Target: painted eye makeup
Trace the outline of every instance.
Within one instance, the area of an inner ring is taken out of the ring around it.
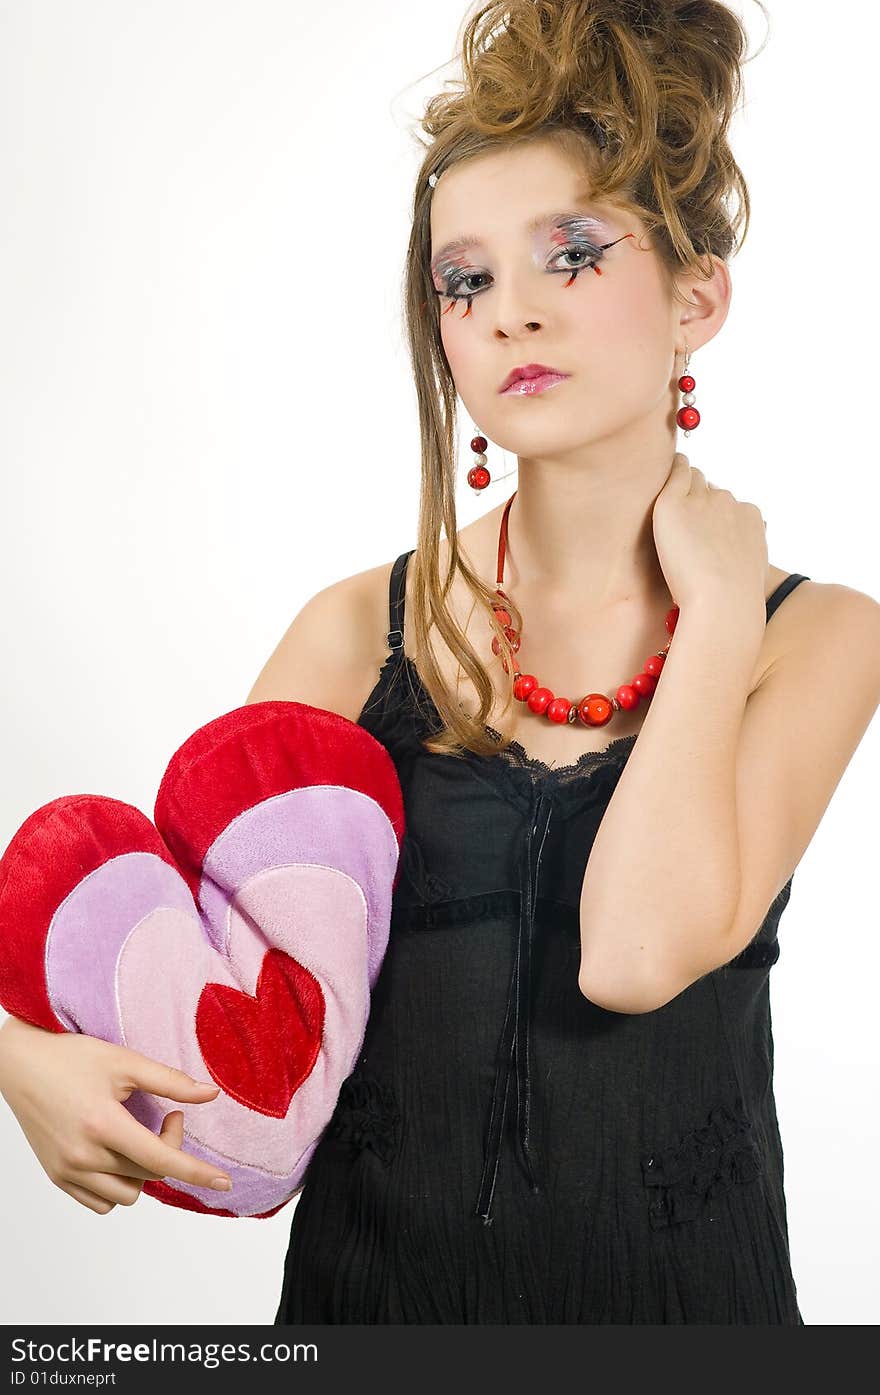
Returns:
[[[598,275],[603,274],[598,264],[604,257],[606,250],[626,238],[635,237],[632,232],[606,243],[598,244],[579,231],[585,226],[594,226],[594,220],[573,217],[561,220],[552,230],[550,241],[555,249],[548,262],[547,269],[553,275],[565,274],[568,278],[563,284],[567,287],[573,285],[581,271],[592,270]],[[433,287],[434,295],[449,302],[440,313],[450,313],[457,301],[467,302],[467,308],[461,319],[471,315],[473,300],[489,288],[485,286],[474,286],[473,282],[488,278],[489,273],[464,268],[451,255],[445,258],[442,254],[433,268],[433,275],[441,284]],[[559,258],[568,258],[568,265],[560,264]],[[572,262],[576,257],[583,260]]]

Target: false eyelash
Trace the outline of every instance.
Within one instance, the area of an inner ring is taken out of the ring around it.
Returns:
[[[573,249],[579,250],[585,248],[596,254],[591,260],[576,268],[560,268],[552,270],[552,274],[571,273],[569,280],[564,283],[565,287],[572,286],[580,272],[591,269],[598,275],[603,274],[597,263],[603,258],[605,250],[628,237],[634,237],[632,231],[608,243],[599,245],[582,242],[567,243],[560,251],[567,253]],[[450,303],[440,313],[444,315],[450,312],[456,302],[467,301],[467,309],[461,318],[466,318],[471,314],[473,299],[483,292],[477,291],[465,294],[455,294],[449,290],[439,290],[434,286],[433,293],[441,299],[448,299]],[[457,284],[453,278],[452,285]]]

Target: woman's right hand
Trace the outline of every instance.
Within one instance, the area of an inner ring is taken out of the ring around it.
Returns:
[[[136,1051],[82,1033],[54,1032],[10,1016],[0,1031],[0,1089],[49,1179],[78,1202],[103,1215],[119,1204],[131,1205],[139,1198],[144,1180],[175,1179],[208,1188],[225,1173],[182,1150],[183,1111],[167,1113],[158,1136],[135,1119],[122,1103],[136,1088],[191,1104],[215,1099],[219,1086],[197,1082],[183,1071],[156,1061]]]

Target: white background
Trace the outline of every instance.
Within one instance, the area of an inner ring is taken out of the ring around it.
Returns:
[[[420,458],[415,402],[402,328],[400,290],[422,98],[444,79],[464,0],[327,0],[319,6],[269,0],[6,0],[0,7],[0,343],[2,743],[0,747],[0,847],[33,809],[62,794],[91,791],[114,796],[149,812],[169,756],[197,726],[242,703],[269,653],[307,597],[334,580],[392,558],[415,543]],[[731,132],[755,202],[752,230],[732,269],[735,297],[726,326],[699,355],[700,428],[681,447],[711,481],[762,507],[772,564],[880,596],[876,427],[877,264],[871,198],[877,133],[876,69],[880,24],[872,6],[795,1],[770,0],[771,42],[746,70],[747,103]],[[793,1268],[806,1324],[877,1322],[878,1215],[876,794],[880,724],[872,723],[798,869],[780,930],[781,958],[771,972],[777,1104],[784,1146]],[[268,1323],[274,1318],[293,1207],[265,1221],[211,1220],[144,1198],[99,1217],[50,1184],[1,1099],[0,1320],[7,1322]],[[463,452],[460,527],[504,496],[472,497]],[[742,1],[754,51],[766,32],[758,6]],[[827,692],[827,720],[834,721],[835,686]]]

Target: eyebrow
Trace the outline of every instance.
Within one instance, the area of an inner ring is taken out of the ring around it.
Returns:
[[[580,205],[576,204],[567,208],[535,216],[525,223],[524,232],[532,234],[544,228],[561,222],[569,218],[593,218],[597,222],[606,222],[588,206],[588,202],[585,198]],[[434,271],[440,261],[468,249],[482,245],[481,239],[473,235],[462,235],[444,243],[433,256],[431,260],[431,267]]]

